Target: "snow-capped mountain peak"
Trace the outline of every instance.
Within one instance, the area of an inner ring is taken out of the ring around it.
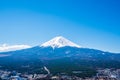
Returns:
[[[59,37],[56,37],[47,42],[46,42],[41,45],[43,47],[47,47],[51,46],[53,48],[57,47],[58,48],[68,46],[72,47],[76,47],[80,48],[80,46],[76,44],[65,38],[61,36],[57,36]]]

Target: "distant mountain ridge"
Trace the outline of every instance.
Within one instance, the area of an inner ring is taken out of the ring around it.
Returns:
[[[25,56],[29,58],[31,56],[29,55],[33,55],[31,57],[35,55],[36,55],[36,57],[44,58],[42,57],[50,58],[48,59],[55,57],[53,58],[60,57],[79,57],[91,59],[100,59],[100,58],[104,60],[105,59],[111,60],[115,60],[119,61],[119,59],[118,59],[120,54],[110,53],[111,52],[106,52],[99,50],[86,48],[82,48],[82,47],[76,44],[65,38],[61,36],[57,36],[59,37],[56,37],[52,39],[51,40],[46,42],[39,46],[36,46],[31,48],[20,50],[7,52],[3,52],[3,54],[1,51],[0,55],[2,55],[2,57],[14,56],[14,58],[17,54],[20,57],[24,57],[22,56],[26,57]],[[5,56],[6,55],[8,56]]]
[[[120,54],[117,54],[103,51],[99,50],[86,48],[82,48],[82,47],[61,36],[57,36],[59,37],[56,37],[52,39],[51,40],[46,42],[39,46],[37,46],[30,48],[21,50],[6,52],[1,52],[0,55],[3,55],[0,57],[6,57],[10,56],[8,57],[13,56],[11,57],[15,56],[13,57],[17,56],[21,57],[25,56],[24,57],[26,56],[29,60],[29,57],[31,57],[35,55],[37,56],[35,57],[38,57],[42,59],[45,57],[49,59],[53,58],[54,56],[54,58],[61,57],[74,57],[72,58],[76,57],[80,58],[93,59],[97,59],[95,60],[100,59],[104,60],[106,59],[111,60],[115,60],[120,61],[119,58],[120,58],[119,56]]]

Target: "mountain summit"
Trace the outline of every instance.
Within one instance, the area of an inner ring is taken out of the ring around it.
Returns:
[[[41,45],[43,47],[47,47],[58,48],[68,46],[72,47],[76,47],[80,48],[80,46],[76,44],[65,38],[61,36],[57,36],[59,37],[56,37],[52,39],[51,40],[46,42]]]

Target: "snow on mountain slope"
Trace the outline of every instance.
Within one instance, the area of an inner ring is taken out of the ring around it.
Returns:
[[[46,42],[41,45],[41,47],[47,47],[51,46],[53,48],[57,47],[58,48],[68,46],[72,47],[76,47],[80,48],[81,46],[78,45],[65,38],[61,36],[57,36],[59,37],[56,37],[47,42]]]
[[[13,51],[18,50],[28,48],[32,47],[28,45],[10,45],[4,44],[0,46],[0,52],[2,52]]]

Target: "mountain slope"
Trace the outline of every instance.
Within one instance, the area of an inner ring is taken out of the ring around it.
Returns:
[[[87,71],[91,71],[91,70],[93,71],[89,73],[91,74],[92,76],[95,70],[95,69],[100,68],[120,68],[120,62],[119,57],[120,59],[120,54],[111,53],[98,50],[86,48],[68,47],[69,46],[58,48],[46,47],[41,47],[37,46],[32,48],[21,50],[9,52],[0,53],[1,54],[6,54],[10,56],[0,57],[0,65],[2,69],[7,69],[14,70],[14,69],[19,71],[26,72],[26,71],[30,73],[40,73],[45,72],[41,69],[45,66],[49,69],[51,73],[56,74],[60,72],[72,74],[72,71],[78,71],[78,70],[82,71],[82,70],[84,71],[83,74],[87,74],[87,76],[89,75]],[[25,66],[29,66],[30,67],[25,67]]]

